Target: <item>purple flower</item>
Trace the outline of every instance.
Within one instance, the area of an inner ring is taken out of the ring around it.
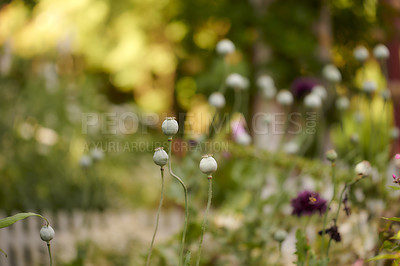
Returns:
[[[305,190],[306,191],[300,192],[297,197],[297,198],[292,199],[291,204],[293,208],[292,214],[295,215],[300,216],[305,215],[309,216],[318,211],[320,215],[326,211],[327,207],[326,203],[328,202],[325,199],[321,198],[318,193]]]
[[[302,97],[311,92],[313,87],[314,87],[319,84],[317,80],[315,78],[307,77],[301,77],[296,79],[295,79],[293,83],[292,84],[292,92],[296,99],[297,98]]]

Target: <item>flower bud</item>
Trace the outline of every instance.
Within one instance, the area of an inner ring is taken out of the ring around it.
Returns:
[[[235,50],[235,46],[233,42],[227,39],[223,39],[217,43],[216,49],[217,53],[221,55],[225,55],[233,53]]]
[[[281,90],[277,95],[276,100],[277,98],[277,102],[283,106],[290,106],[293,102],[293,96],[291,92],[287,90]]]
[[[308,95],[304,98],[304,103],[307,108],[317,109],[321,107],[322,103],[322,101],[320,97],[316,94],[312,93]]]
[[[167,164],[168,160],[168,154],[164,151],[163,147],[160,147],[156,148],[153,156],[153,160],[155,164],[161,167],[165,166]]]
[[[359,46],[354,50],[353,54],[357,61],[363,62],[368,59],[369,55],[368,49],[363,46]]]
[[[355,171],[358,177],[359,176],[361,178],[370,176],[372,172],[372,168],[369,162],[364,160],[365,161],[363,161],[359,163],[355,166]]]
[[[340,96],[336,101],[335,105],[338,110],[347,110],[349,107],[350,106],[350,102],[348,98],[344,96]]]
[[[211,156],[213,155],[204,155],[201,161],[199,166],[201,171],[206,174],[209,175],[210,175],[216,171],[217,169],[217,164],[216,160]]]
[[[389,50],[386,46],[382,44],[378,44],[373,50],[373,53],[376,59],[385,59],[389,58],[390,54]]]
[[[261,75],[257,80],[257,85],[260,89],[262,93],[263,96],[267,99],[271,99],[275,97],[277,90],[275,86],[274,81],[270,76],[266,75]]]
[[[40,231],[40,236],[43,241],[48,242],[52,240],[55,236],[55,232],[53,228],[49,225],[46,225],[42,227]]]
[[[341,74],[337,67],[331,64],[327,64],[323,69],[322,73],[326,80],[330,81],[331,82],[336,83],[340,82],[342,78],[341,75]]]
[[[104,154],[102,150],[100,149],[95,148],[95,149],[92,150],[91,153],[92,158],[96,161],[99,161],[103,159],[104,158]]]
[[[299,150],[299,146],[295,141],[291,141],[287,143],[283,146],[283,149],[284,153],[289,154],[287,155],[292,155],[296,154]]]
[[[273,236],[274,240],[278,242],[282,242],[286,239],[288,234],[287,233],[285,230],[281,230],[281,229],[275,232]]]
[[[179,128],[178,123],[175,119],[174,117],[167,117],[162,124],[162,129],[163,133],[167,136],[171,136],[175,135],[178,131]]]
[[[328,150],[326,153],[326,156],[327,160],[331,161],[332,162],[336,161],[336,160],[338,156],[335,150],[331,149],[332,150]]]
[[[223,94],[219,92],[213,92],[209,97],[209,104],[214,107],[218,109],[220,109],[224,107],[225,105],[225,98]]]

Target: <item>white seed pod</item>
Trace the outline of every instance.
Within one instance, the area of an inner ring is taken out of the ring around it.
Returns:
[[[316,94],[312,93],[308,95],[304,98],[304,103],[307,108],[317,109],[321,107],[322,105],[322,101],[320,97]]]
[[[162,132],[167,136],[172,136],[176,134],[178,132],[179,128],[178,123],[175,119],[174,117],[167,117],[162,124]]]
[[[321,99],[322,100],[328,99],[327,98],[328,94],[326,89],[324,89],[326,88],[320,85],[317,85],[312,88],[312,94],[314,94],[318,95]]]
[[[257,85],[261,91],[263,95],[266,99],[271,99],[275,97],[277,90],[275,86],[274,81],[270,76],[266,75],[261,75],[263,76],[258,77],[257,81]]]
[[[381,92],[381,96],[385,102],[386,101],[387,101],[391,99],[391,93],[389,89],[386,89]]]
[[[299,146],[296,142],[292,141],[291,141],[287,143],[283,146],[283,149],[284,153],[291,155],[292,155],[296,154],[299,150]]]
[[[216,160],[211,156],[213,155],[204,155],[201,161],[199,166],[201,171],[205,174],[210,175],[216,171],[218,166]]]
[[[338,110],[347,110],[349,107],[350,106],[350,102],[348,98],[344,96],[340,96],[336,101],[335,105]]]
[[[87,155],[83,155],[80,159],[79,162],[80,166],[84,168],[90,167],[92,164],[92,159],[91,157]]]
[[[40,231],[40,236],[43,241],[48,242],[52,240],[55,236],[55,232],[53,228],[49,225],[46,225],[42,227]]]
[[[357,175],[357,176],[362,177],[366,177],[370,176],[372,172],[372,168],[369,162],[364,160],[365,161],[363,161],[359,163],[355,166],[355,171]]]
[[[92,150],[91,153],[92,158],[96,161],[99,161],[103,159],[104,158],[104,154],[102,150],[97,148],[96,148]]]
[[[246,146],[250,145],[252,140],[251,136],[248,133],[244,132],[242,133],[241,133],[237,135],[236,135],[234,139],[236,143],[242,146]]]
[[[244,90],[248,88],[249,84],[249,82],[246,78],[239,74],[235,73],[232,74],[230,74],[226,79],[226,85],[232,88],[235,88]]]
[[[262,75],[257,78],[257,86],[261,89],[268,87],[275,87],[274,81],[271,76],[266,75]]]
[[[275,241],[279,242],[283,242],[287,237],[288,233],[284,230],[277,230],[274,234],[273,238],[274,238]]]
[[[220,109],[224,107],[225,105],[225,98],[223,94],[219,92],[213,92],[209,97],[209,104],[214,107],[218,109]]]
[[[373,50],[374,57],[377,59],[388,59],[390,55],[389,49],[384,45],[383,44],[379,44],[375,46]]]
[[[377,88],[377,83],[375,81],[369,80],[364,82],[362,87],[363,91],[370,94],[371,93],[375,92]]]
[[[168,154],[164,151],[163,147],[160,147],[156,148],[153,156],[153,160],[155,164],[161,167],[165,166],[167,164],[168,160]]]
[[[228,39],[223,39],[217,43],[216,49],[217,53],[221,55],[225,55],[233,53],[235,50],[235,46],[233,42]]]
[[[332,150],[328,150],[326,153],[326,156],[327,160],[331,161],[332,162],[337,161],[335,160],[339,157],[338,156],[335,150],[331,149]]]
[[[290,106],[293,102],[293,96],[291,92],[287,90],[280,90],[276,97],[278,103],[284,106]]]
[[[353,54],[356,60],[363,62],[368,59],[369,55],[369,53],[368,49],[363,46],[359,46],[354,50]]]
[[[400,135],[400,129],[396,127],[395,127],[391,129],[390,132],[390,137],[393,139],[398,139]]]
[[[322,73],[325,79],[329,81],[329,82],[336,83],[340,82],[342,78],[341,74],[338,68],[335,66],[331,64],[329,64],[323,67]]]

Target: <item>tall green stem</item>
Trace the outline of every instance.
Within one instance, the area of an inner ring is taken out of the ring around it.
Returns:
[[[48,251],[50,263],[50,266],[54,265],[53,264],[52,261],[52,257],[50,245],[50,242],[47,242]]]
[[[240,112],[240,100],[241,102],[240,91],[241,89],[239,88],[234,88],[234,100],[233,113]]]
[[[182,238],[180,255],[179,260],[179,265],[181,266],[183,263],[183,257],[185,241],[186,234],[188,221],[189,212],[188,203],[188,197],[187,188],[185,184],[182,180],[182,179],[172,172],[171,161],[172,140],[172,137],[168,137],[169,145],[169,149],[168,153],[169,157],[168,163],[168,167],[170,175],[174,177],[181,185],[184,191],[185,201],[185,216],[183,232]]]
[[[161,193],[158,210],[156,216],[156,224],[154,233],[152,239],[150,247],[149,252],[147,259],[146,266],[149,266],[150,264],[151,257],[153,248],[153,246],[157,232],[159,224],[159,219],[163,202],[164,186],[164,170],[161,166],[160,170],[161,172],[161,179],[162,183],[161,188]]]
[[[334,200],[336,195],[336,181],[335,183],[336,177],[336,171],[335,162],[332,162],[332,182],[334,190],[333,193],[332,198],[327,207],[327,209],[324,216],[322,232],[321,237],[321,251],[322,257],[324,253],[325,244],[324,239],[327,221],[327,219],[331,204]],[[341,194],[340,199],[342,196]],[[339,207],[340,209],[340,204]],[[343,191],[342,192],[343,194]]]
[[[208,179],[209,186],[208,187],[208,198],[207,205],[206,209],[202,226],[202,230],[200,239],[199,244],[199,248],[198,255],[197,259],[196,266],[199,266],[200,264],[202,247],[204,234],[206,229],[208,216],[209,210],[211,205],[212,195],[212,176],[209,176]]]

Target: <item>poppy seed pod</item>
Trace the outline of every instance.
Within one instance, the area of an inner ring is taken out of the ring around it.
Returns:
[[[201,171],[205,174],[209,175],[209,176],[217,170],[217,163],[215,159],[213,158],[211,154],[209,155],[204,155],[201,161],[199,166]]]
[[[340,110],[346,110],[348,109],[350,105],[350,101],[349,100],[346,96],[341,96],[336,100],[335,104],[337,109]]]
[[[331,149],[332,150],[328,150],[326,153],[326,156],[327,160],[331,161],[332,162],[336,161],[336,160],[338,156],[335,150]]]
[[[243,90],[247,89],[249,86],[249,82],[246,78],[239,74],[235,73],[232,74],[230,74],[226,79],[226,85],[232,88]]]
[[[175,119],[175,117],[167,117],[162,124],[162,129],[163,133],[167,136],[172,136],[176,134],[178,132],[179,128],[178,123]]]
[[[227,39],[223,39],[217,43],[216,49],[217,53],[221,55],[225,55],[233,53],[235,50],[235,46],[233,42]]]
[[[284,106],[290,106],[293,102],[293,96],[291,92],[287,90],[282,90],[277,94],[276,98],[278,103]]]
[[[165,166],[167,164],[168,160],[168,154],[164,151],[163,147],[160,147],[156,148],[153,156],[153,160],[155,164],[161,167]]]
[[[331,64],[328,64],[323,68],[322,73],[325,78],[326,79],[331,82],[336,83],[340,82],[342,78],[341,74],[337,67]]]
[[[355,166],[355,171],[358,176],[361,177],[361,178],[370,176],[372,172],[372,168],[369,162],[364,160],[365,161],[363,161],[359,163]]]
[[[308,95],[307,95],[304,100],[304,103],[307,108],[317,109],[321,107],[322,103],[321,97],[316,94],[312,93]]]
[[[219,92],[213,92],[209,97],[209,104],[214,107],[218,109],[220,109],[224,107],[225,105],[225,98],[223,94]]]
[[[353,54],[357,61],[363,62],[368,59],[369,55],[369,51],[364,46],[360,46],[355,49]]]
[[[377,85],[375,81],[368,80],[363,83],[363,88],[362,86],[363,91],[370,94],[371,93],[375,92],[377,88]]]
[[[49,225],[46,225],[42,227],[40,231],[40,236],[43,241],[48,242],[52,240],[55,236],[55,232],[53,228]]]
[[[320,85],[317,85],[312,88],[312,94],[318,95],[321,99],[321,100],[325,100],[327,98],[328,94],[326,89],[324,89],[326,88]]]
[[[373,55],[374,53],[375,58],[380,59],[385,59],[389,58],[390,54],[389,50],[386,46],[382,44],[378,44],[373,50]]]
[[[277,230],[274,234],[273,236],[274,240],[278,242],[282,242],[286,239],[288,234],[287,233],[286,231],[282,230]]]

